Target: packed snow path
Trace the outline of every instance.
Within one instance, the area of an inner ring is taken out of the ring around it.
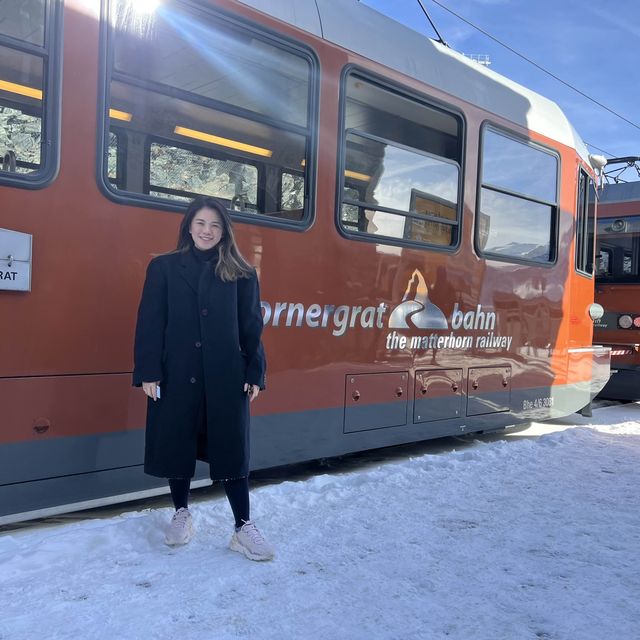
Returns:
[[[292,639],[397,640],[450,638],[460,640],[632,640],[640,637],[640,404],[597,409],[592,419],[574,417],[579,426],[537,437],[518,434],[508,440],[484,441],[457,450],[382,463],[378,467],[261,487],[252,492],[254,518],[278,553],[271,563],[256,563],[228,550],[231,515],[224,497],[193,504],[196,538],[185,548],[171,549],[163,544],[163,532],[172,510],[165,508],[124,513],[118,517],[83,521],[49,528],[36,527],[0,534],[0,640],[161,640]]]

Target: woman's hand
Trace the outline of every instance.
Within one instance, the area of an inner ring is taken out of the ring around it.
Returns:
[[[155,401],[158,399],[159,395],[158,390],[159,392],[159,381],[155,382],[142,382],[142,386],[144,393]]]
[[[244,392],[248,395],[250,402],[253,402],[258,396],[260,390],[258,385],[254,385],[246,383],[244,385]]]

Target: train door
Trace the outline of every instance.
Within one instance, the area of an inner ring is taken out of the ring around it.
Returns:
[[[593,297],[595,264],[594,257],[594,242],[597,201],[594,182],[583,167],[578,167],[574,245],[574,262],[569,266],[578,276],[571,279],[573,289],[570,296],[571,306],[569,310],[568,376],[576,394],[580,396],[585,408],[593,398],[591,390],[595,380],[601,375],[609,375],[600,365],[609,358],[608,353],[592,349],[593,321],[594,308],[592,302]],[[601,380],[600,386],[607,381]]]

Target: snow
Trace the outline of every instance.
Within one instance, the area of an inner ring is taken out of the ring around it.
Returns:
[[[1,640],[204,639],[358,639],[561,640],[632,640],[640,637],[640,498],[640,404],[599,408],[589,420],[578,416],[506,435],[454,441],[456,446],[383,461],[349,470],[263,486],[252,491],[253,515],[264,534],[277,549],[276,560],[257,564],[227,549],[232,515],[224,497],[207,498],[192,505],[197,535],[187,547],[172,549],[163,544],[163,532],[172,512],[167,506],[46,527],[34,525],[0,535],[0,636]]]

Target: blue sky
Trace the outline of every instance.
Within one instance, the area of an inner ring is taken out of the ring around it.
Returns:
[[[492,69],[559,103],[593,154],[606,152],[606,156],[640,156],[640,68],[637,57],[640,50],[640,2],[636,0],[620,0],[606,2],[573,0],[438,0],[444,5],[554,74],[637,125],[633,126],[568,88],[491,40],[430,0],[421,0],[443,37],[457,51],[469,54],[489,54]],[[416,0],[360,0],[365,4],[430,37],[436,36]]]

